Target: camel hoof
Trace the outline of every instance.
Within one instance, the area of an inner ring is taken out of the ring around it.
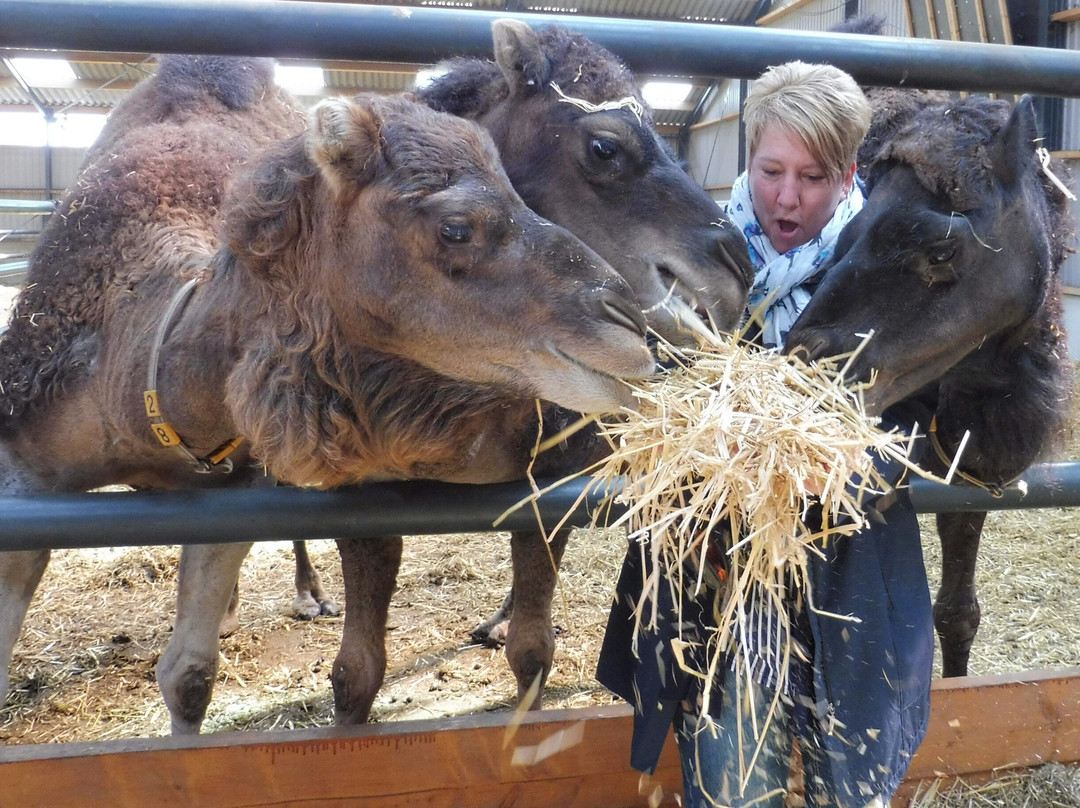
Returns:
[[[338,604],[330,598],[325,596],[321,599],[317,599],[311,592],[305,592],[296,596],[291,605],[291,612],[294,617],[303,620],[311,620],[320,616],[337,616],[343,613],[343,607]]]
[[[311,620],[321,615],[321,606],[309,592],[305,592],[296,596],[291,605],[291,612],[294,617],[304,620]]]
[[[342,606],[338,604],[330,598],[325,598],[319,601],[320,611],[321,615],[326,616],[337,616],[343,613],[344,610]]]
[[[474,641],[490,648],[497,648],[505,645],[509,624],[509,620],[504,620],[490,625],[486,624],[479,626],[471,632],[471,636]]]

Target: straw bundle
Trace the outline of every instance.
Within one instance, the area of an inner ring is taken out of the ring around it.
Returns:
[[[614,524],[624,526],[653,560],[637,610],[638,627],[656,628],[659,586],[697,594],[710,572],[719,578],[715,635],[708,640],[708,671],[688,671],[711,681],[718,664],[733,657],[738,682],[749,669],[737,641],[752,609],[766,609],[780,626],[775,645],[766,650],[780,676],[785,676],[794,651],[787,635],[788,603],[797,600],[813,608],[812,595],[806,585],[808,557],[835,536],[853,533],[865,525],[864,498],[886,487],[873,465],[874,453],[908,463],[909,439],[900,433],[882,433],[863,411],[860,386],[845,386],[842,375],[852,355],[810,365],[730,339],[694,351],[660,346],[661,358],[671,369],[633,387],[639,409],[599,425],[613,452],[595,473],[600,485],[615,486],[626,480],[614,499],[628,509]],[[703,562],[706,536],[729,528],[733,539],[719,551],[727,555],[721,567]],[[821,503],[821,529],[807,527],[808,511],[814,501]],[[706,686],[702,713],[707,716],[710,687]]]

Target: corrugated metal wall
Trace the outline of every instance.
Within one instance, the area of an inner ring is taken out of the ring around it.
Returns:
[[[738,157],[740,93],[740,86],[744,83],[737,80],[725,80],[719,82],[702,114],[700,122],[691,129],[687,158],[691,175],[719,202],[727,201],[732,182],[739,172]]]
[[[1062,149],[1066,151],[1080,151],[1080,99],[1063,99]],[[1072,255],[1064,267],[1064,280],[1067,286],[1080,290],[1080,255]],[[1065,25],[1065,41],[1067,49],[1080,52],[1080,22],[1073,22]],[[1074,176],[1080,181],[1080,160],[1068,160]],[[1080,203],[1073,203],[1072,209],[1074,220],[1080,215]],[[1080,318],[1070,327],[1070,334],[1080,331]],[[1077,337],[1073,353],[1080,356],[1080,336]],[[1074,182],[1074,188],[1079,184]]]
[[[46,199],[43,191],[46,173],[45,162],[45,150],[40,148],[7,146],[0,148],[0,199],[33,200]],[[85,150],[66,148],[53,148],[52,153],[52,180],[56,198],[61,197],[65,189],[73,184]],[[42,217],[23,214],[0,214],[0,237],[8,231],[41,231]],[[24,251],[5,249],[4,240],[0,238],[0,254]]]
[[[1063,116],[1062,149],[1067,150],[1080,150],[1080,99],[1063,99]],[[1068,23],[1065,27],[1065,42],[1068,49],[1074,51],[1080,51],[1080,23]]]

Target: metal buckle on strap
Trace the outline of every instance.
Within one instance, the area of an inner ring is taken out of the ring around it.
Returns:
[[[994,498],[1003,498],[1005,489],[1021,483],[1020,475],[1002,484],[988,483],[965,472],[958,467],[958,457],[950,458],[940,441],[938,435],[936,414],[932,417],[929,432],[929,438],[939,460],[952,470],[955,465],[954,474],[972,485],[984,490]]]

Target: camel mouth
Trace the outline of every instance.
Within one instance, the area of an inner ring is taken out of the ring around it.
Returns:
[[[676,346],[684,347],[698,344],[715,342],[719,335],[717,330],[712,325],[714,321],[709,309],[697,303],[696,299],[691,302],[686,301],[672,291],[652,306],[643,310],[652,328],[659,336]]]
[[[642,296],[644,314],[651,329],[672,344],[682,347],[715,342],[718,336],[736,326],[745,309],[747,287],[745,275],[730,256],[723,251],[720,265],[711,268],[695,267],[671,255],[648,260],[648,268],[654,280],[648,292]]]
[[[618,373],[602,370],[580,358],[566,352],[554,345],[549,345],[548,349],[555,356],[562,361],[592,375],[617,382],[641,379],[651,376],[655,369],[650,352],[648,361],[643,361],[635,368]]]
[[[865,389],[863,396],[867,413],[873,415],[880,415],[882,411],[942,378],[975,349],[981,341],[973,341],[968,349],[959,349],[955,346],[944,346],[940,349],[919,353],[910,345],[908,357],[902,364],[881,359],[873,361],[868,357],[851,370],[861,378],[868,377],[875,369],[878,375],[873,384]],[[880,367],[889,367],[894,371],[887,375],[881,371]]]
[[[549,343],[547,347],[550,355],[557,363],[532,374],[530,380],[537,391],[537,396],[569,409],[585,413],[615,413],[625,408],[635,409],[635,399],[628,381],[646,378],[654,372],[655,366],[650,352],[646,351],[647,360],[642,362],[635,370],[628,370],[617,376],[593,366]]]

